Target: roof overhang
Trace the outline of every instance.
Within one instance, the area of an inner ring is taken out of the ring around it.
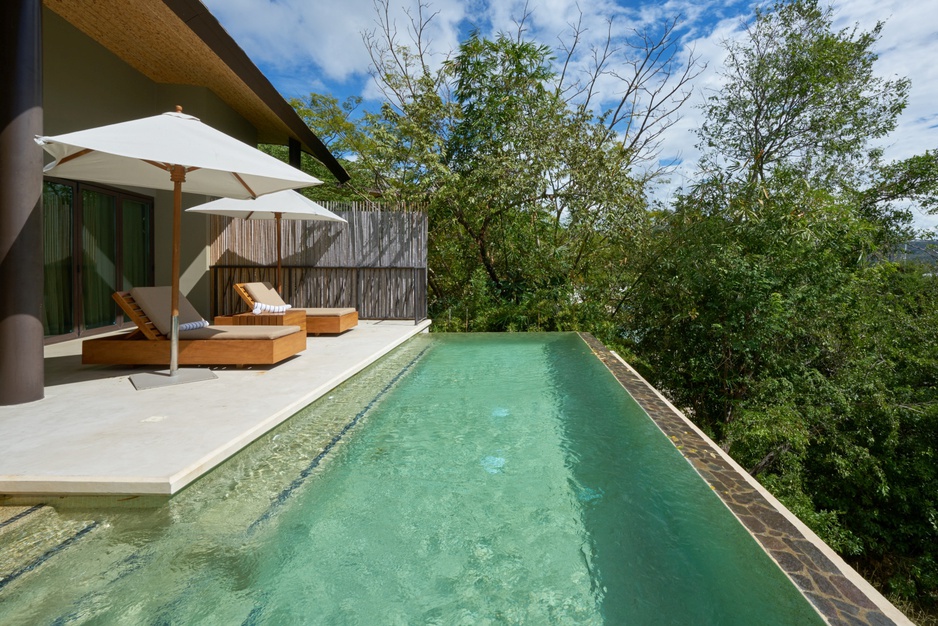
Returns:
[[[297,141],[302,149],[321,161],[341,183],[351,178],[330,152],[199,0],[43,0],[44,5],[142,74],[157,83],[187,85],[206,87],[256,128],[259,142],[286,145],[291,139]]]

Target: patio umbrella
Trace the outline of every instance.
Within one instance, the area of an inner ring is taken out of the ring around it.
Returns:
[[[178,369],[178,325],[179,253],[181,225],[181,195],[184,185],[187,192],[238,198],[253,198],[267,193],[319,184],[319,180],[205,124],[196,118],[183,114],[178,106],[176,112],[49,137],[36,137],[37,142],[56,159],[44,168],[44,173],[64,178],[168,190],[174,191],[172,270],[172,318],[170,376],[174,378]]]
[[[242,199],[223,198],[201,205],[187,209],[188,212],[211,214],[248,220],[268,220],[272,219],[276,220],[277,252],[277,291],[282,294],[281,266],[282,262],[281,237],[281,219],[328,221],[346,223],[346,220],[336,215],[317,203],[294,191],[288,190],[270,194],[253,199],[240,200]]]

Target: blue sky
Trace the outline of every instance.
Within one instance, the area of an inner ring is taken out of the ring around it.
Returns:
[[[561,41],[569,41],[570,25],[581,17],[586,28],[584,44],[599,44],[604,39],[610,19],[614,33],[625,33],[635,28],[654,28],[668,18],[680,17],[680,35],[684,53],[693,50],[708,67],[695,81],[693,99],[683,110],[683,119],[669,130],[661,147],[661,160],[684,163],[674,174],[672,187],[688,179],[697,159],[695,130],[701,119],[694,104],[702,101],[708,90],[719,89],[723,51],[721,42],[742,35],[742,20],[751,17],[754,3],[734,0],[655,0],[640,2],[629,0],[506,0],[428,0],[429,11],[435,14],[428,32],[439,61],[473,28],[485,35],[516,30],[515,21],[528,6],[527,35],[556,49]],[[345,0],[338,2],[303,0],[202,0],[220,22],[285,97],[302,96],[314,91],[344,99],[348,95],[361,95],[367,100],[379,97],[369,74],[370,60],[362,35],[376,27],[375,0]],[[836,28],[851,27],[855,22],[868,31],[877,21],[886,21],[879,44],[877,70],[882,76],[906,76],[912,80],[911,99],[898,128],[885,146],[887,158],[903,158],[938,148],[938,30],[933,19],[938,13],[938,0],[839,0],[833,3]],[[416,12],[416,0],[391,0],[392,16],[402,33],[408,25],[407,11]],[[922,227],[938,227],[938,216],[917,215],[916,223]]]

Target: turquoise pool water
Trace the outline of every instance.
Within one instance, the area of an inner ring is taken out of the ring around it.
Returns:
[[[37,569],[0,589],[0,623],[297,624],[821,624],[821,619],[633,400],[575,334],[509,335],[421,335],[316,403],[165,504],[155,509],[95,511],[63,510],[60,515],[97,521],[97,527]]]

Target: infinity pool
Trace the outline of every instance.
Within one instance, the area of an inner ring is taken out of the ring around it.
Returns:
[[[169,501],[151,509],[62,509],[59,518],[94,521],[91,530],[36,569],[0,588],[0,623],[296,624],[822,624],[820,617],[576,334],[420,335],[314,404]]]

